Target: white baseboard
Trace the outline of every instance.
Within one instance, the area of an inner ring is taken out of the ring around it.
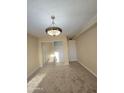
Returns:
[[[71,59],[71,60],[68,61],[70,62],[77,62],[79,60],[75,59]]]
[[[33,74],[39,69],[42,67],[40,66],[36,67],[31,73],[28,73],[30,74],[26,77],[29,78],[33,75],[31,74]]]
[[[92,74],[97,78],[97,75],[91,70],[86,66],[85,65],[80,63],[81,62],[77,62],[80,64]]]

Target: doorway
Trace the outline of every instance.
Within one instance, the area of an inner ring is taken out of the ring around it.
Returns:
[[[52,42],[42,42],[42,50],[43,58],[42,56],[43,60],[43,66],[50,64],[59,64],[64,63],[64,51],[63,42],[61,41],[54,41]]]

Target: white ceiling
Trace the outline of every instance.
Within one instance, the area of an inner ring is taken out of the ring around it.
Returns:
[[[45,30],[47,27],[51,25],[51,15],[55,15],[56,19],[55,20],[55,24],[56,22],[57,26],[61,27],[63,31],[63,34],[66,35],[71,38],[79,32],[80,32],[83,27],[96,16],[97,12],[97,0],[27,0],[28,7],[27,8],[27,29],[28,33],[29,33],[35,36],[39,37],[45,35],[46,35]]]

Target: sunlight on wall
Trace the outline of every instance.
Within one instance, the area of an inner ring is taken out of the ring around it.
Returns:
[[[60,61],[59,56],[59,52],[55,52],[56,62],[59,63]]]
[[[50,57],[55,57],[55,55],[53,54],[51,54]]]
[[[49,63],[55,62],[54,61],[55,55],[53,54],[51,54],[49,58]]]

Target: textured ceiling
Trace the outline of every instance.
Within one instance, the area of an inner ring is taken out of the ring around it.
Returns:
[[[66,35],[71,38],[72,37],[77,33],[91,20],[96,16],[97,12],[97,0],[27,0],[28,7],[27,8],[27,29],[28,33],[29,33],[35,36],[39,37],[45,35],[46,35],[45,30],[47,27],[51,25],[51,15],[55,15],[56,19],[55,20],[56,25],[62,28],[63,32],[62,34]]]

